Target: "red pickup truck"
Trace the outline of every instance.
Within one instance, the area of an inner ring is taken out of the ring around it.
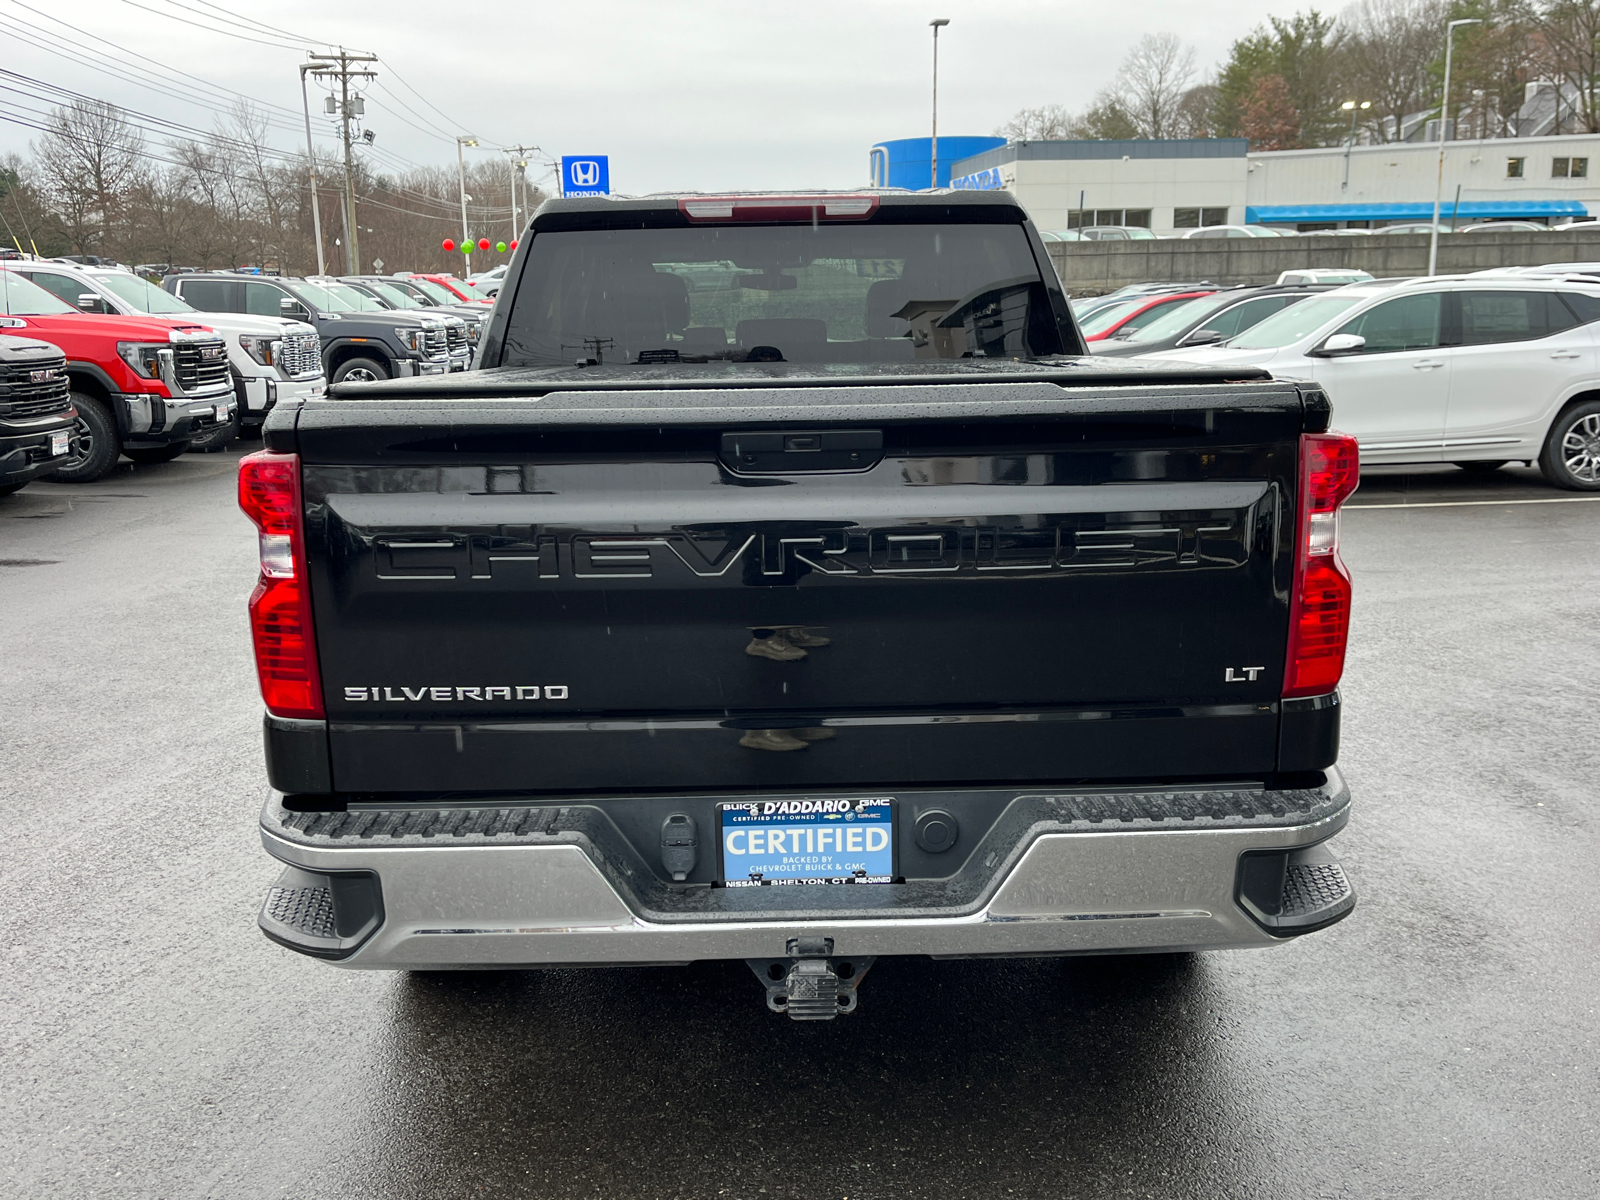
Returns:
[[[62,351],[76,415],[67,456],[44,477],[59,482],[90,482],[110,473],[121,455],[141,463],[167,462],[181,455],[201,431],[232,420],[237,405],[222,337],[209,328],[186,318],[149,316],[129,317],[82,313],[11,270],[0,270],[0,321],[6,333],[51,343]]]
[[[414,273],[404,277],[418,286],[438,303],[446,305],[455,304],[477,304],[486,308],[493,305],[493,299],[481,292],[472,284],[451,275]]]

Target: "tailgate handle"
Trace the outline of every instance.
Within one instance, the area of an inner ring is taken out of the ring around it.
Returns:
[[[883,436],[881,430],[801,430],[797,431],[755,431],[725,432],[721,436],[719,457],[726,468],[738,474],[782,474],[866,470],[877,464],[883,453]]]

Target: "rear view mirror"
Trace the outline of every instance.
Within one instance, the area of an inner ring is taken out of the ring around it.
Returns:
[[[1184,346],[1194,346],[1212,344],[1222,341],[1224,336],[1221,331],[1213,329],[1198,329],[1183,340]]]
[[[77,306],[79,310],[91,313],[106,313],[106,306],[104,300],[96,294],[90,293],[82,293],[77,296]]]
[[[285,316],[298,317],[308,316],[307,310],[300,302],[290,297],[284,297],[280,299],[279,306],[281,314]]]
[[[1313,356],[1326,357],[1342,356],[1360,353],[1366,345],[1365,338],[1359,335],[1336,333],[1327,338],[1320,347],[1310,352]]]

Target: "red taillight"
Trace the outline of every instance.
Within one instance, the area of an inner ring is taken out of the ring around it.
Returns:
[[[299,461],[296,455],[263,450],[240,460],[239,505],[259,529],[261,576],[248,604],[261,691],[268,710],[279,717],[323,719],[324,712],[306,580]]]
[[[1285,698],[1320,695],[1333,691],[1342,675],[1348,637],[1352,592],[1350,577],[1339,556],[1339,507],[1355,490],[1360,479],[1357,440],[1340,433],[1303,434],[1301,445],[1301,490],[1284,691]]]
[[[735,195],[731,196],[682,198],[678,202],[679,210],[691,221],[779,222],[865,220],[872,217],[880,201],[876,195],[814,195],[804,196]]]

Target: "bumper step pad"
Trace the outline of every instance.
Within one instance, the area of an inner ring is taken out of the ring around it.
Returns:
[[[1248,914],[1267,930],[1282,937],[1320,930],[1349,915],[1356,905],[1356,894],[1342,866],[1335,859],[1325,843],[1290,852],[1247,853],[1240,867],[1239,902]]]
[[[263,905],[262,915],[275,923],[304,937],[325,940],[334,940],[334,912],[331,889],[325,877],[318,877],[320,882],[317,886],[301,887],[272,886],[269,890]]]
[[[292,949],[316,957],[338,960],[350,956],[380,926],[383,915],[381,893],[377,877],[369,872],[319,873],[288,865],[267,893],[258,916],[258,925],[268,937]]]

